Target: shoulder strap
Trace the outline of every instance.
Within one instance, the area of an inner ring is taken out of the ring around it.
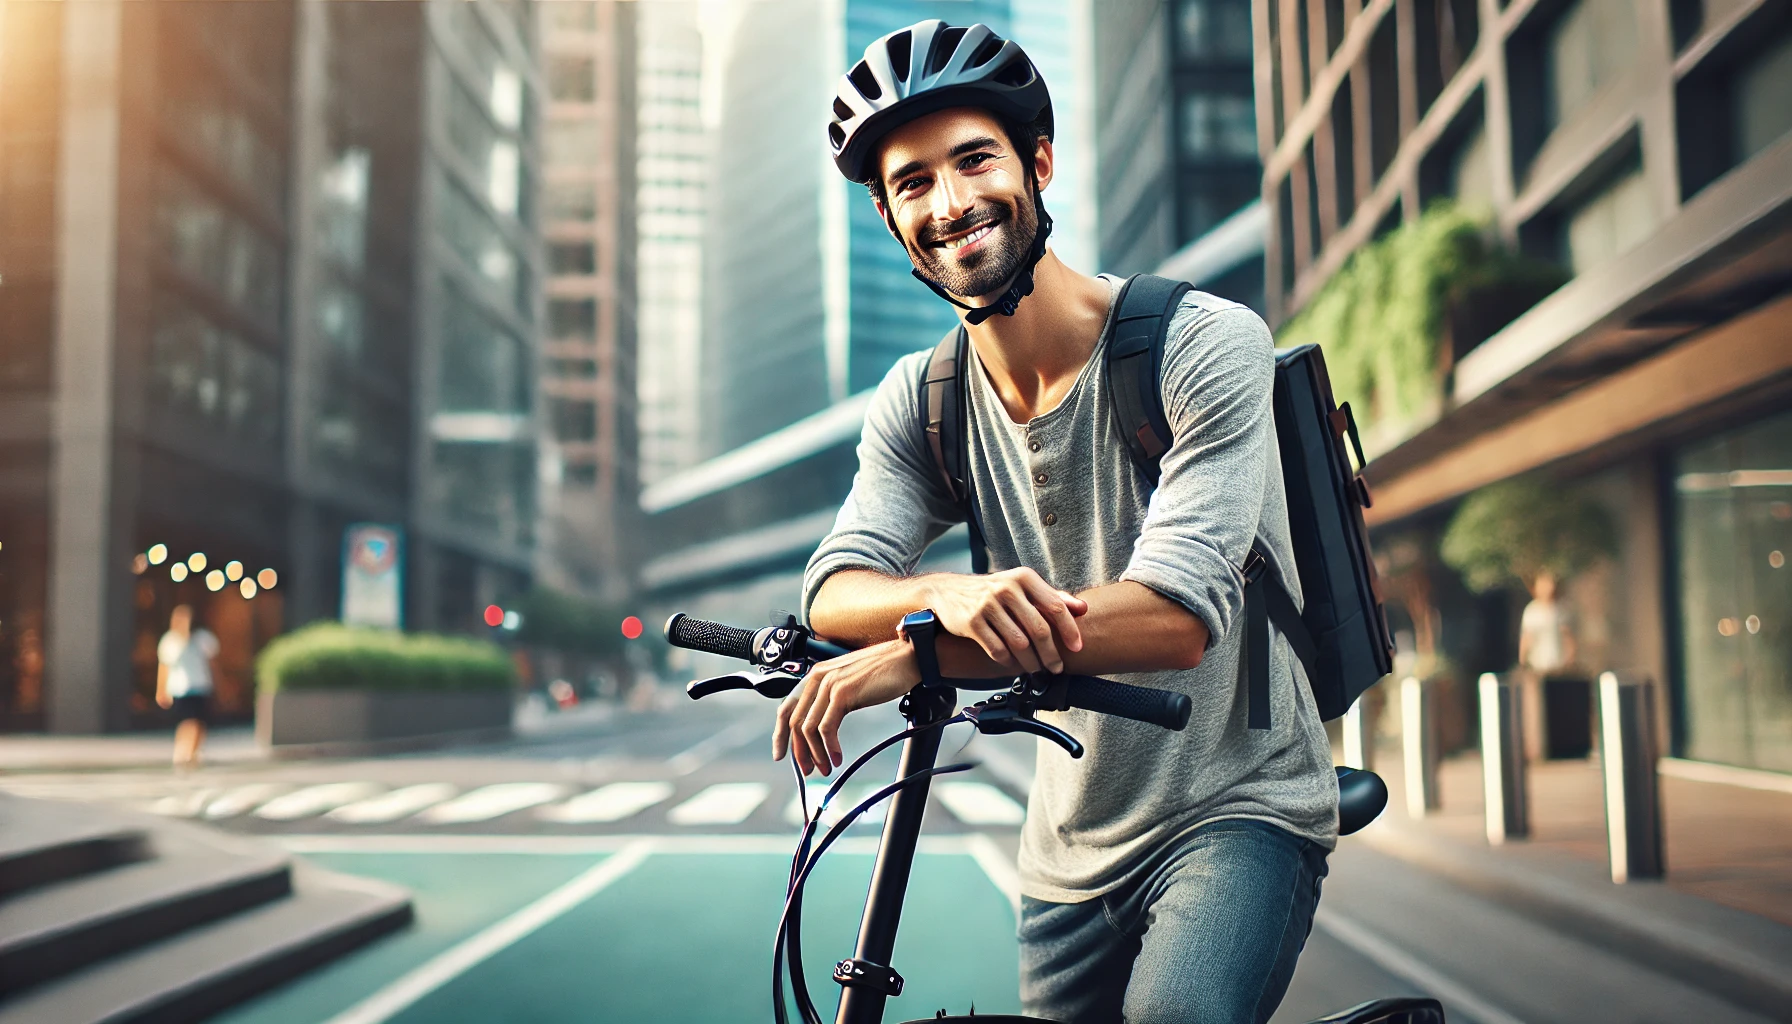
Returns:
[[[1169,320],[1191,285],[1143,273],[1128,280],[1119,294],[1113,335],[1106,350],[1107,382],[1116,426],[1134,462],[1154,485],[1160,476],[1159,461],[1170,446],[1172,435],[1165,412],[1159,382]]]
[[[947,333],[933,350],[923,385],[922,410],[928,447],[949,496],[962,512],[969,531],[973,571],[980,574],[988,572],[988,554],[978,519],[968,471],[968,440],[966,404],[962,374],[968,341],[965,330],[960,326]]]

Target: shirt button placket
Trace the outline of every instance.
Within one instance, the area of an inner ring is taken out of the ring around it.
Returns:
[[[1039,464],[1040,460],[1034,459],[1033,482],[1037,488],[1042,488],[1050,482],[1050,474]],[[1029,434],[1027,441],[1027,447],[1030,453],[1038,454],[1042,449],[1044,443],[1036,436]],[[1047,511],[1041,514],[1041,522],[1048,527],[1054,525],[1057,519],[1055,513]],[[1041,501],[1045,500],[1045,495],[1036,492],[1036,499]]]

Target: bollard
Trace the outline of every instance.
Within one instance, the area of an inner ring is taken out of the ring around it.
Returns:
[[[1662,823],[1657,770],[1659,756],[1652,687],[1648,679],[1626,679],[1607,671],[1599,679],[1599,707],[1609,855],[1613,882],[1660,878],[1665,872]]]
[[[1484,673],[1479,680],[1480,714],[1487,836],[1490,844],[1499,845],[1509,840],[1527,837],[1529,833],[1527,771],[1523,735],[1523,685],[1516,680],[1502,681],[1495,673]]]
[[[1365,712],[1366,694],[1350,706],[1341,720],[1342,730],[1343,762],[1346,766],[1366,770],[1373,770],[1374,724]]]
[[[1438,757],[1433,714],[1428,688],[1418,678],[1408,677],[1401,684],[1402,718],[1402,735],[1408,816],[1419,818],[1440,807],[1437,779]]]

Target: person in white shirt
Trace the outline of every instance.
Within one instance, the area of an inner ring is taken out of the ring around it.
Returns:
[[[156,699],[159,706],[173,710],[177,719],[173,763],[177,769],[197,766],[205,736],[219,644],[214,634],[202,628],[194,629],[192,607],[182,604],[172,610],[168,629],[157,645],[158,666]]]
[[[1545,725],[1543,683],[1546,678],[1560,674],[1575,662],[1576,648],[1567,609],[1557,600],[1558,581],[1553,574],[1546,571],[1538,574],[1531,587],[1533,598],[1525,607],[1521,616],[1519,654],[1524,689],[1521,712],[1527,760],[1541,760],[1545,754]]]

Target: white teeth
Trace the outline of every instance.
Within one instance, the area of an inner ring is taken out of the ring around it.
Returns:
[[[993,230],[993,225],[986,225],[961,238],[944,242],[942,247],[949,250],[955,250],[965,245],[983,238]]]

